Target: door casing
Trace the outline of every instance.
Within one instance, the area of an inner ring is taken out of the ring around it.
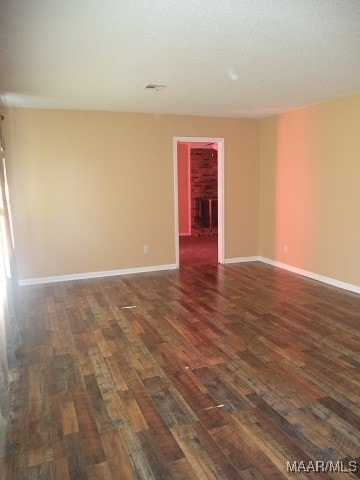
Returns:
[[[224,138],[204,137],[173,137],[173,158],[174,164],[173,168],[174,174],[174,223],[175,241],[176,263],[176,268],[179,268],[180,264],[179,251],[179,231],[178,198],[178,169],[177,146],[178,143],[192,143],[196,142],[203,143],[218,143],[218,170],[217,174],[218,190],[218,262],[222,264],[225,262],[225,225],[224,214],[225,210],[224,199],[224,166],[225,162],[224,145]]]

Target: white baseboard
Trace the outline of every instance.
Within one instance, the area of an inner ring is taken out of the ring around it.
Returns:
[[[239,263],[250,262],[259,261],[261,257],[257,256],[250,256],[252,257],[247,257],[229,258],[225,259],[224,262],[226,264]]]
[[[33,285],[50,283],[77,280],[115,276],[138,273],[142,273],[169,270],[177,269],[177,264],[165,264],[146,267],[140,267],[116,270],[92,272],[83,273],[48,277],[42,277],[18,280],[19,286]],[[228,264],[250,262],[259,261],[318,281],[355,293],[360,294],[360,286],[354,285],[308,271],[280,262],[260,256],[252,256],[250,257],[242,257],[225,259],[224,264]]]
[[[289,265],[284,263],[269,259],[265,257],[260,256],[259,261],[263,262],[288,271],[310,278],[321,282],[333,286],[359,294],[360,294],[360,286],[355,285],[333,279],[334,278],[324,276],[308,271]]]
[[[176,269],[177,268],[176,264],[166,264],[164,265],[158,265],[146,267],[140,267],[116,270],[106,271],[91,272],[76,274],[65,275],[48,277],[40,277],[36,278],[24,279],[19,280],[19,286],[33,285],[67,281],[88,279],[122,275],[138,273],[142,273],[159,271]]]

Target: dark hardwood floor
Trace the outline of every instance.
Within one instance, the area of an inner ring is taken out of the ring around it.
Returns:
[[[25,287],[20,288],[22,313],[21,328],[25,343],[20,354],[20,376],[11,388],[11,410],[12,422],[0,476],[1,480],[166,479],[224,479],[357,478],[358,473],[313,472],[328,469],[355,470],[360,461],[359,350],[360,296],[347,292],[259,263],[226,265],[187,265],[179,270]],[[291,472],[297,466],[302,473]]]
[[[216,234],[212,236],[184,236],[179,238],[180,264],[181,267],[186,266],[190,266],[210,264],[216,265],[218,262],[218,239]]]

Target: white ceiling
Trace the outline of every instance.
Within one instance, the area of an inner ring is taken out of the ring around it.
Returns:
[[[234,117],[261,117],[342,96],[360,90],[360,0],[0,0],[0,99],[2,105],[44,108],[61,108]],[[144,90],[147,83],[168,85],[164,91]]]

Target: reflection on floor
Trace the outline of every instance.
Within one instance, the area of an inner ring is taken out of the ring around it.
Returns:
[[[218,264],[218,241],[217,236],[186,236],[179,238],[180,262],[180,266],[198,264],[196,265]]]

